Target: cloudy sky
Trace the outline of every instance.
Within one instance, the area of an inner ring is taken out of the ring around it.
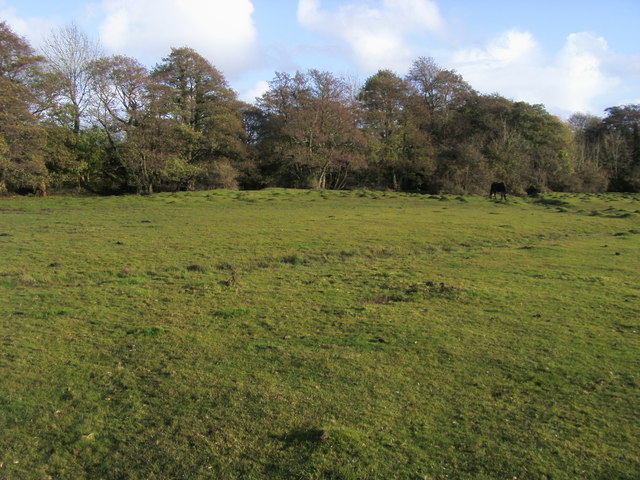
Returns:
[[[477,90],[483,93],[498,93],[511,99],[544,104],[550,112],[565,117],[577,111],[601,115],[606,107],[640,102],[640,0],[542,0],[530,1],[506,0],[107,0],[0,0],[0,18],[37,48],[52,29],[73,21],[89,35],[99,40],[105,53],[127,54],[152,67],[170,52],[170,47],[191,46],[219,68],[244,100],[251,101],[264,90],[276,71],[291,72],[313,68],[330,71],[361,82],[381,68],[388,68],[403,76],[414,60],[421,56],[431,56],[443,68],[455,70]]]

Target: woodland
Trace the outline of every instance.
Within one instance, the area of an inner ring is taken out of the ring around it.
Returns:
[[[76,25],[69,25],[52,32],[39,53],[4,22],[0,22],[0,194],[45,194],[49,192],[76,192],[102,195],[216,189],[259,189],[269,187],[330,189],[361,189],[460,194],[487,193],[491,181],[503,181],[513,195],[561,190],[568,192],[640,191],[640,105],[611,106],[603,117],[576,112],[565,121],[547,112],[543,105],[510,100],[498,94],[480,94],[456,72],[442,68],[430,57],[418,57],[404,77],[384,68],[360,83],[319,69],[293,73],[276,72],[266,92],[252,104],[243,103],[220,71],[196,51],[188,47],[174,48],[151,70],[127,55],[106,56]]]

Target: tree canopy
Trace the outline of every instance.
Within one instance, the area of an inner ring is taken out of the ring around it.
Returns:
[[[42,181],[46,176],[44,149],[46,133],[34,114],[37,97],[35,91],[42,61],[24,39],[14,34],[3,21],[0,25],[0,192],[29,190],[38,182]]]
[[[418,57],[404,77],[388,69],[379,70],[360,85],[332,73],[312,69],[306,72],[277,72],[266,91],[253,106],[240,101],[222,73],[211,62],[189,47],[174,48],[151,70],[133,58],[120,55],[107,56],[74,24],[52,31],[39,55],[3,21],[0,25],[0,192],[34,193],[35,184],[46,182],[52,189],[107,193],[220,188],[256,188],[271,186],[327,189],[364,188],[422,192],[485,193],[491,181],[504,181],[512,193],[558,190],[571,191],[640,190],[640,104],[608,107],[603,118],[578,112],[565,121],[548,113],[544,107],[477,92],[457,72],[441,67],[430,57]]]

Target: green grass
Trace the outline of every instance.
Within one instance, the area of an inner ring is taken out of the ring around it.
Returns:
[[[640,195],[553,195],[502,202],[479,197],[427,196],[374,192],[316,192],[273,189],[256,192],[221,191],[100,198],[0,198],[0,479],[261,479],[640,479],[640,348]]]

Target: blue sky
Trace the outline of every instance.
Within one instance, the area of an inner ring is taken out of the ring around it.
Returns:
[[[292,72],[314,68],[330,71],[361,82],[381,68],[390,68],[402,76],[419,56],[431,56],[444,68],[455,70],[476,89],[483,93],[498,93],[512,99],[544,104],[550,112],[565,117],[578,111],[602,115],[605,107],[640,102],[640,2],[636,0],[583,1],[565,0],[525,2],[513,0],[75,0],[0,0],[0,17],[37,48],[52,29],[73,21],[92,37],[99,38],[105,53],[127,54],[152,67],[175,46],[191,46],[221,70],[243,99],[250,101],[264,90],[276,71]]]

